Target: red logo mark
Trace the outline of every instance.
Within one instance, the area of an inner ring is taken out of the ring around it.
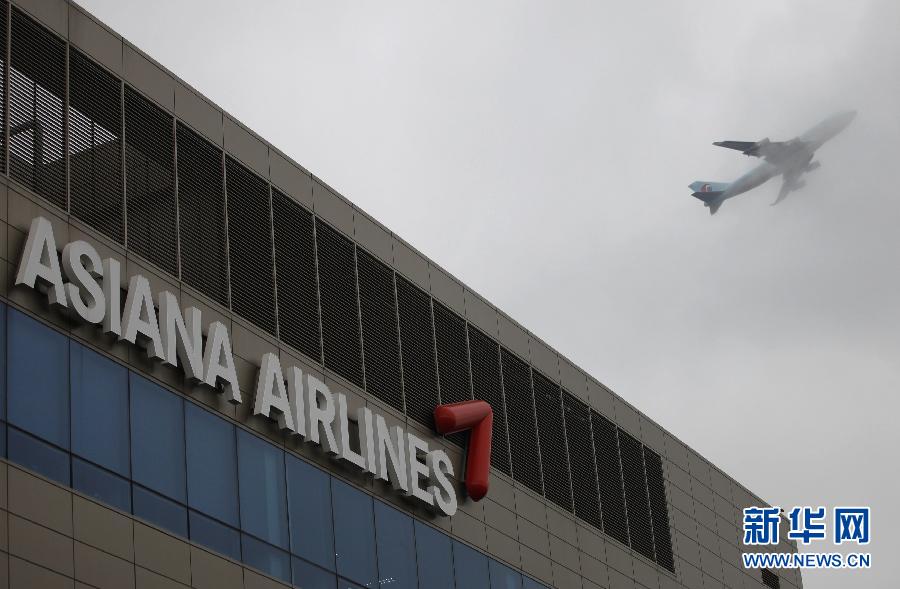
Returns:
[[[465,482],[467,494],[475,501],[479,501],[488,493],[493,413],[491,406],[486,401],[475,400],[437,406],[434,413],[437,432],[445,435],[471,429],[467,455]]]

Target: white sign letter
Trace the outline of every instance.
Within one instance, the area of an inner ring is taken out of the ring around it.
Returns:
[[[221,322],[215,321],[210,324],[203,361],[204,382],[215,389],[219,380],[222,380],[223,391],[226,395],[229,402],[235,404],[241,403],[241,397],[227,329]]]
[[[15,285],[24,285],[32,288],[49,286],[48,296],[50,303],[67,307],[65,292],[53,232],[52,226],[48,220],[42,217],[36,217],[32,221],[15,280]],[[37,283],[40,278],[43,282]]]

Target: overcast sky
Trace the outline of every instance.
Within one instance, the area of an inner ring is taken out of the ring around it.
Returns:
[[[900,156],[900,1],[837,1],[482,2],[196,1],[80,0],[85,7],[762,497],[781,506],[867,504],[873,505],[873,572],[804,573],[807,588],[896,587],[900,482],[897,458],[900,375],[900,205],[897,174]],[[686,187],[693,179],[730,181],[756,163],[738,153],[711,146],[712,140],[790,139],[839,109],[859,109],[855,123],[818,153],[823,166],[808,177],[807,187],[773,208],[777,181],[726,203],[713,218]]]

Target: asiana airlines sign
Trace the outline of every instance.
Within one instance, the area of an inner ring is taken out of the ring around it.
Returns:
[[[95,325],[112,338],[143,347],[150,359],[182,369],[188,379],[215,389],[234,405],[242,403],[227,326],[217,320],[209,323],[204,337],[201,311],[193,307],[180,309],[176,295],[166,290],[153,294],[147,277],[137,274],[128,279],[127,294],[122,301],[120,262],[112,258],[101,259],[95,247],[83,240],[71,241],[58,251],[51,222],[40,216],[32,221],[15,277],[15,285],[45,292],[50,304],[83,322]],[[351,417],[346,394],[330,390],[322,380],[297,366],[282,366],[276,353],[265,353],[260,360],[252,412],[276,421],[281,429],[321,448],[330,455],[390,484],[394,489],[444,515],[453,516],[458,507],[453,468],[448,454],[398,425],[389,425],[385,417],[367,407],[360,408]],[[439,434],[472,429],[466,481],[469,496],[478,501],[487,491],[492,411],[483,400],[438,407],[435,413]],[[350,441],[359,440],[358,451]]]

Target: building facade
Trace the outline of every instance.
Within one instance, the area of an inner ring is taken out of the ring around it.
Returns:
[[[18,0],[0,3],[0,217],[0,523],[0,587],[84,587],[533,589],[801,588],[798,572],[744,570],[740,561],[742,508],[764,502],[340,195],[80,8],[61,0]],[[438,405],[484,399],[493,409],[488,495],[477,502],[466,493],[468,433],[436,434],[433,415]],[[797,550],[785,538],[773,551]]]

